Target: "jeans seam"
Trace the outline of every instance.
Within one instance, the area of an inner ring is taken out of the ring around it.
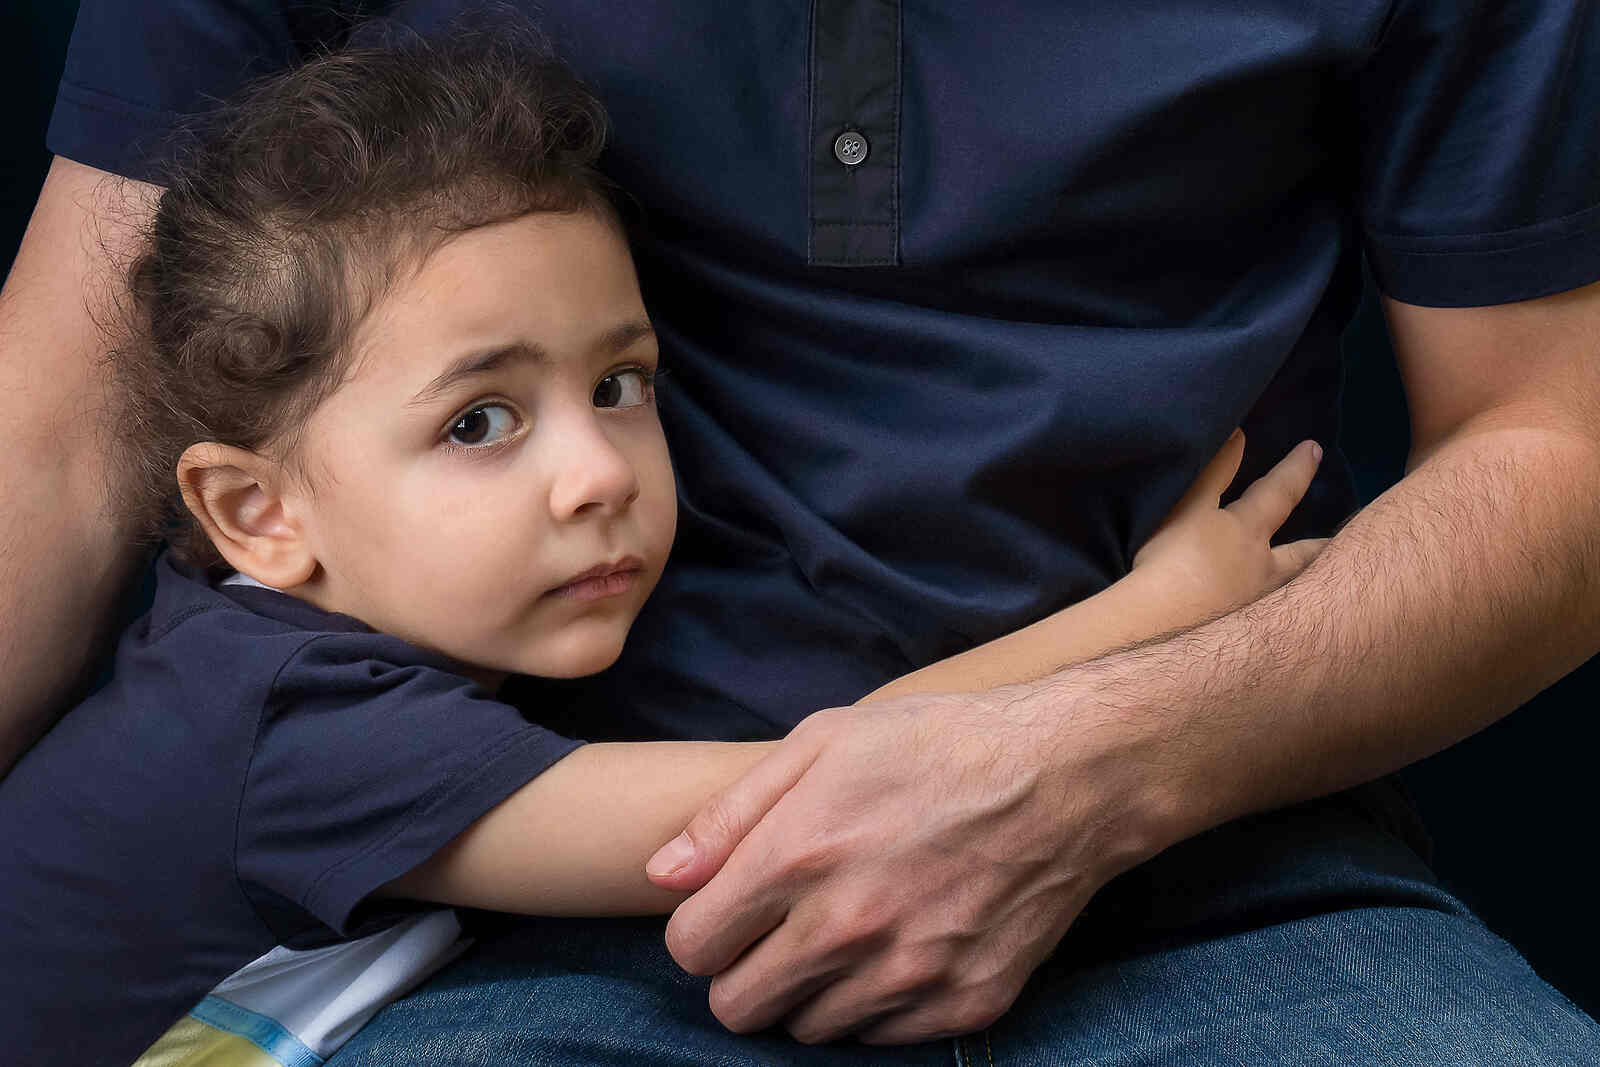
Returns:
[[[964,1035],[953,1039],[956,1067],[977,1067],[975,1057],[968,1043],[969,1035]],[[995,1063],[989,1029],[985,1029],[982,1033],[984,1044],[984,1050],[987,1067],[995,1067]]]

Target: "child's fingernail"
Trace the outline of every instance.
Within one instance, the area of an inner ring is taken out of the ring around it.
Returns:
[[[1320,463],[1323,457],[1324,453],[1322,446],[1316,442],[1312,442],[1311,447],[1311,452],[1314,462]]]
[[[674,874],[688,864],[693,856],[693,847],[687,833],[682,833],[656,852],[647,863],[645,870],[648,875],[654,877],[664,877]]]

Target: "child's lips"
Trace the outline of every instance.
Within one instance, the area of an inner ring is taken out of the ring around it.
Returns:
[[[546,597],[586,601],[602,599],[623,594],[632,589],[642,572],[643,562],[635,557],[626,557],[615,562],[599,564],[577,575],[546,593]]]

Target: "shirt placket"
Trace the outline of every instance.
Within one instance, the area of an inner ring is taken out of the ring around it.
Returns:
[[[901,5],[897,0],[814,0],[812,8],[810,63],[810,158],[808,263],[821,266],[879,266],[899,264],[900,209]]]

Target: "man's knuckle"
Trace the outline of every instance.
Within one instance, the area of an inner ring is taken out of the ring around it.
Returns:
[[[680,916],[675,916],[668,924],[665,935],[665,943],[670,956],[689,974],[704,975],[710,973],[702,939],[689,921],[680,921]]]
[[[942,954],[927,949],[906,949],[892,955],[884,968],[882,985],[888,993],[902,993],[924,990],[943,982],[947,976],[947,968]]]
[[[835,963],[854,958],[872,946],[876,933],[849,915],[833,920],[818,928],[810,943],[816,956],[820,959]]]
[[[688,829],[689,836],[698,843],[712,843],[736,839],[742,836],[739,832],[739,821],[731,800],[726,794],[718,793],[711,798],[701,812],[691,823]]]
[[[728,1030],[738,1033],[748,1032],[754,1029],[755,1012],[753,1007],[742,993],[725,985],[713,984],[708,995],[708,1005],[714,1017]]]
[[[1003,1014],[1003,1010],[994,1010],[987,1006],[974,1005],[962,1009],[951,1016],[945,1028],[945,1032],[952,1036],[972,1033],[989,1027]]]
[[[983,1029],[991,1025],[1004,1015],[1015,999],[1015,993],[995,982],[985,982],[978,985],[966,988],[954,998],[953,1007],[947,1021],[956,1033],[968,1033]]]
[[[775,880],[782,884],[795,885],[805,885],[813,883],[839,867],[843,858],[840,847],[830,840],[823,839],[789,850],[775,861]]]
[[[789,1029],[789,1033],[798,1043],[806,1045],[817,1045],[826,1043],[833,1040],[840,1035],[832,1030],[805,1025],[792,1025]]]
[[[796,734],[807,736],[820,733],[826,734],[842,714],[843,709],[836,707],[819,709],[806,716],[790,732],[789,736],[792,737]]]
[[[841,886],[835,893],[835,902],[839,914],[848,916],[852,926],[863,932],[899,930],[904,928],[903,904],[894,893],[881,891],[875,880],[858,884]]]
[[[955,1036],[963,1032],[950,1024],[945,1018],[924,1012],[914,1019],[901,1019],[891,1024],[876,1028],[870,1034],[862,1035],[861,1039],[864,1044],[881,1045],[915,1044]]]

